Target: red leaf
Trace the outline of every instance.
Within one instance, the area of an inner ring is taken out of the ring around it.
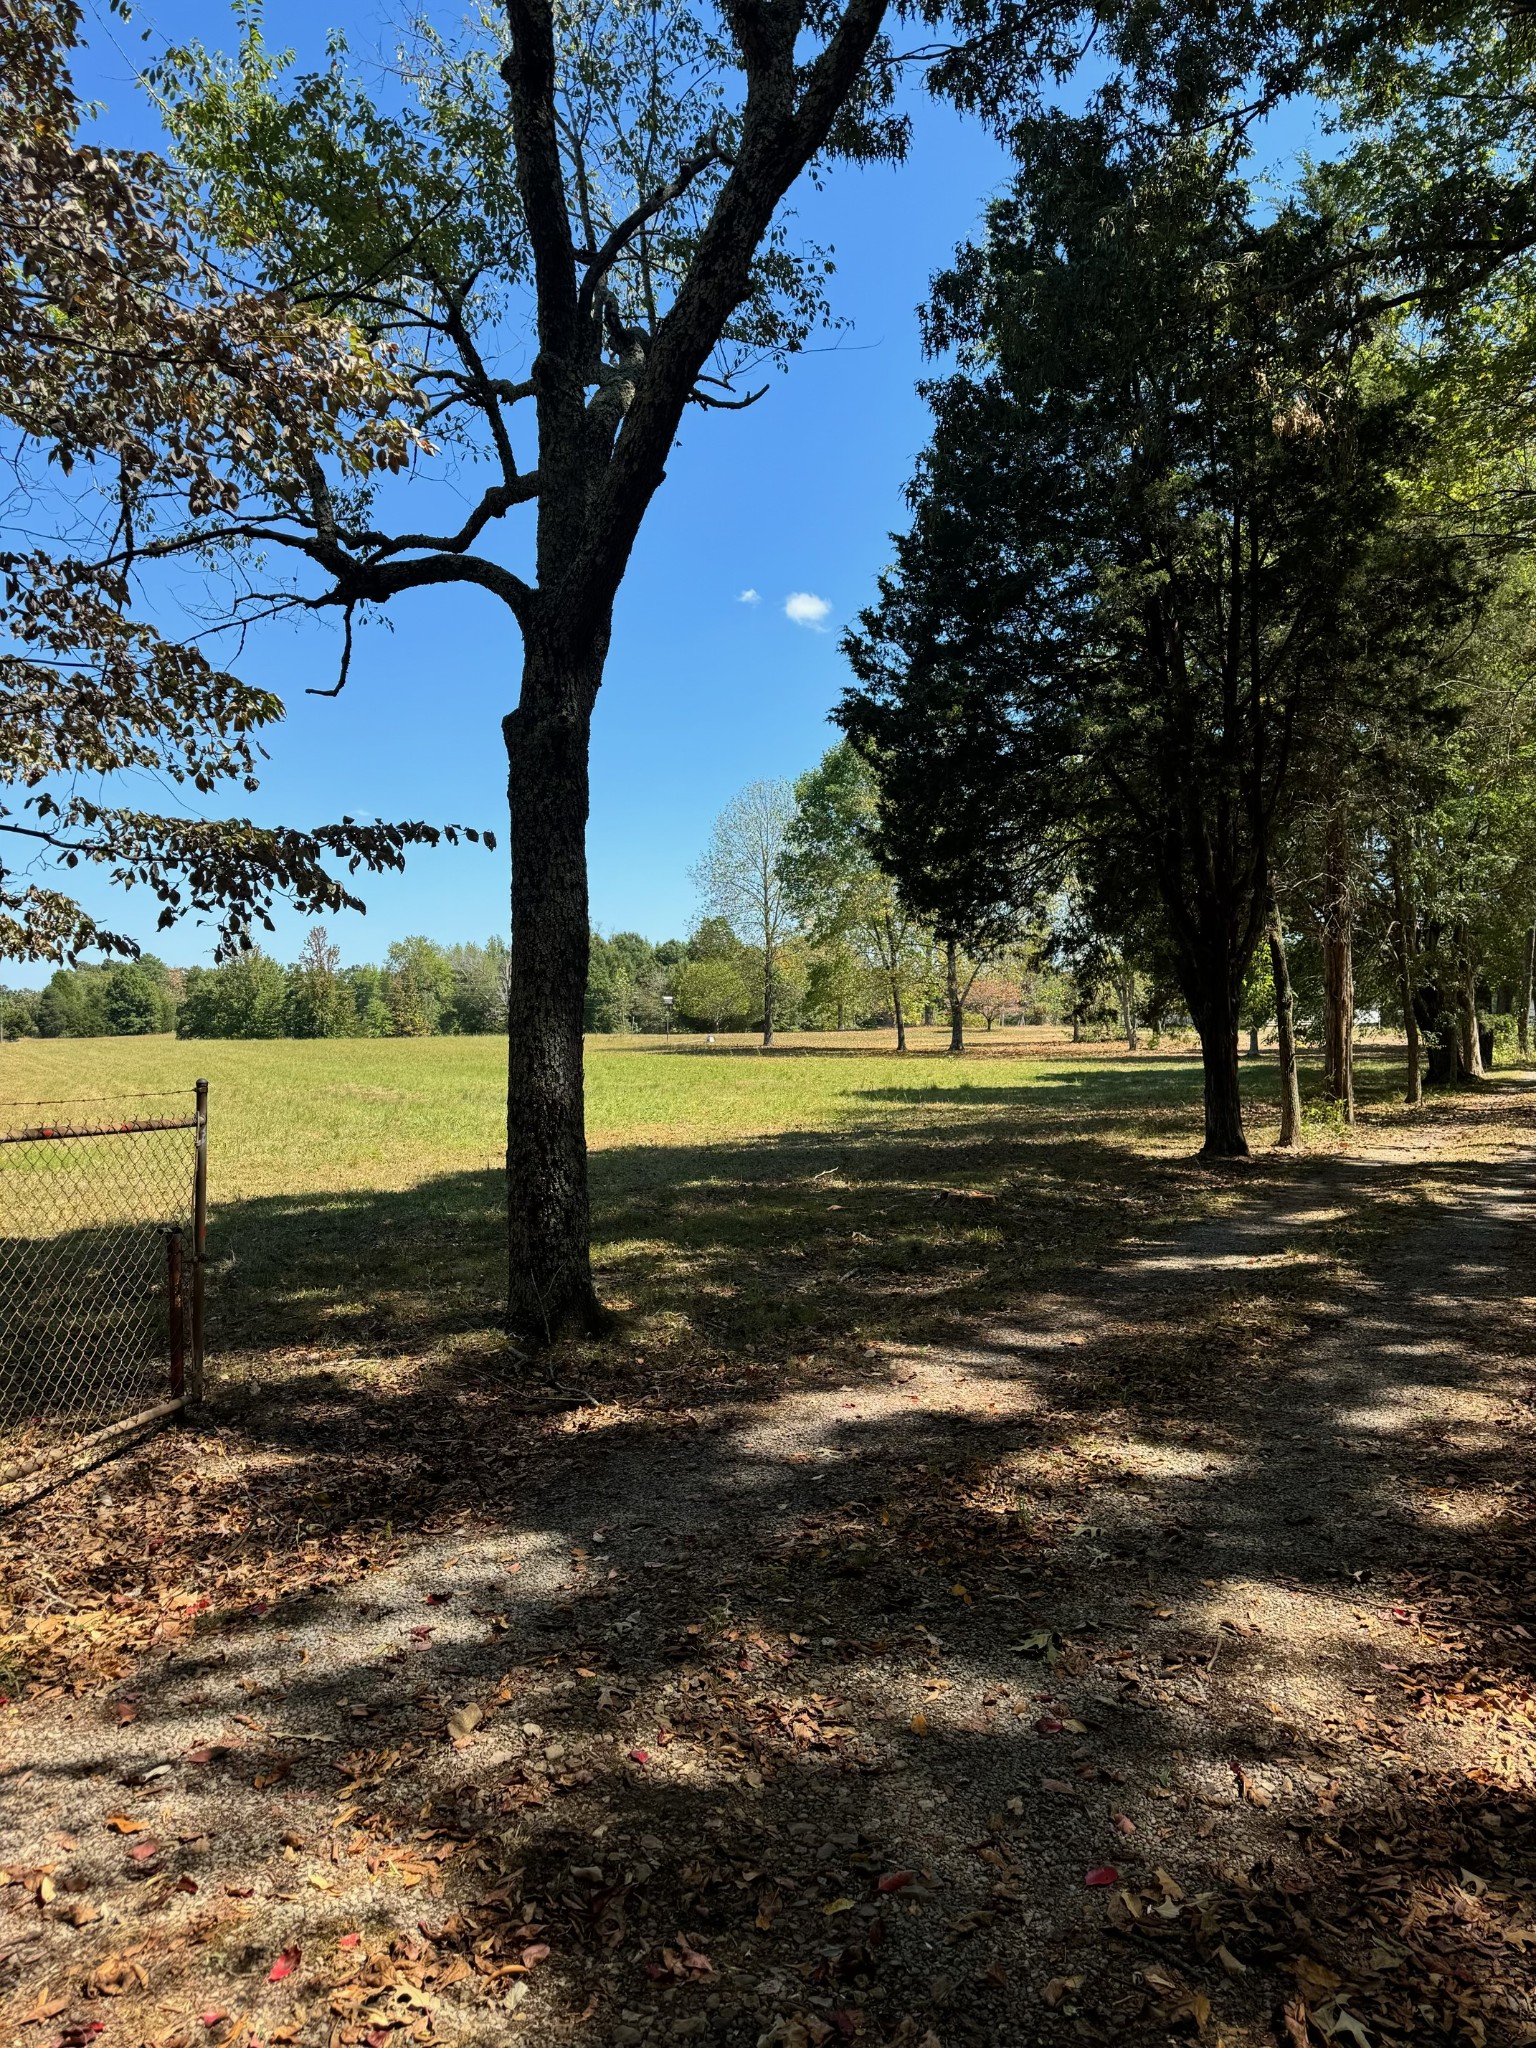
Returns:
[[[1120,1881],[1120,1874],[1114,1866],[1104,1865],[1088,1870],[1084,1883],[1089,1887],[1107,1887],[1117,1885]]]
[[[342,1949],[349,1949],[354,1948],[359,1944],[360,1934],[354,1931],[341,1936],[338,1941],[338,1947]]]
[[[642,1748],[636,1748],[629,1752],[630,1761],[640,1764],[645,1764],[650,1760],[648,1751]]]
[[[280,1981],[293,1973],[299,1966],[301,1959],[301,1949],[295,1945],[283,1950],[269,1969],[268,1981],[273,1982]]]
[[[1054,1735],[1062,1732],[1063,1723],[1060,1719],[1046,1715],[1039,1718],[1034,1725],[1036,1732],[1042,1735]]]
[[[140,1862],[151,1860],[161,1853],[161,1845],[152,1839],[134,1845],[129,1851],[130,1859]]]
[[[550,1955],[550,1945],[543,1943],[533,1943],[520,1950],[520,1960],[526,1968],[531,1969]]]
[[[228,2018],[228,2012],[223,2009],[211,2009],[199,2015],[200,2023],[209,2028],[215,2026]]]
[[[119,1725],[126,1725],[136,1720],[138,1713],[137,1707],[126,1701],[120,1701],[115,1704],[114,1711],[115,1718]]]
[[[887,1873],[878,1880],[877,1889],[880,1893],[887,1894],[897,1892],[914,1881],[914,1873],[905,1870]]]

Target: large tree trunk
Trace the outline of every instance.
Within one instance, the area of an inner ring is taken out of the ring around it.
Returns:
[[[1529,1023],[1533,1000],[1536,995],[1536,924],[1527,933],[1523,981],[1518,1024],[1518,1048],[1522,1058],[1527,1057],[1530,1051]]]
[[[896,1048],[898,1052],[905,1052],[907,1048],[906,1025],[902,1002],[899,977],[891,976],[891,987],[896,1034]]]
[[[957,1054],[964,1050],[963,1003],[958,978],[957,944],[952,938],[946,944],[946,991],[950,1017],[950,1051]]]
[[[1341,806],[1329,818],[1326,836],[1322,944],[1324,989],[1324,1043],[1326,1084],[1329,1097],[1342,1106],[1345,1122],[1354,1123],[1353,1056],[1354,988],[1352,952],[1353,920],[1345,817]]]
[[[601,672],[601,647],[591,649],[585,662],[564,662],[530,644],[526,651],[521,702],[503,725],[508,758],[512,892],[512,942],[508,998],[508,1316],[511,1329],[540,1342],[597,1328],[602,1320],[591,1278],[583,1080],[583,1019],[589,948],[586,846],[590,709]]]
[[[1207,1003],[1200,1026],[1204,1083],[1204,1139],[1201,1156],[1210,1159],[1248,1156],[1249,1149],[1243,1127],[1237,1028],[1235,1005],[1225,993]]]
[[[774,1041],[773,998],[773,958],[771,946],[765,939],[764,954],[764,1013],[762,1043],[765,1048],[773,1047]]]
[[[1280,1131],[1277,1143],[1279,1148],[1294,1149],[1299,1146],[1301,1134],[1301,1111],[1293,1000],[1282,926],[1277,905],[1270,899],[1267,932],[1275,994],[1280,1082]]]
[[[1421,1043],[1416,1001],[1415,974],[1414,912],[1408,893],[1401,856],[1395,843],[1390,855],[1394,900],[1395,947],[1406,1042],[1406,1077],[1405,1100],[1408,1105],[1418,1105],[1422,1099]]]

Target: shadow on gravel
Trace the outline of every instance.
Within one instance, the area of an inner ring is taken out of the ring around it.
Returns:
[[[53,1619],[140,1576],[150,1663],[123,1669],[113,1690],[134,1718],[36,1756],[54,1828],[78,1829],[91,1895],[129,1883],[102,1847],[102,1801],[182,1803],[188,1819],[134,1889],[133,1929],[178,2012],[210,1993],[268,2029],[291,2017],[291,1994],[265,1977],[280,1947],[302,1949],[308,2010],[382,2048],[435,2008],[435,2037],[525,2038],[749,2043],[1106,2041],[1502,2041],[1535,2019],[1524,1930],[1536,1895],[1527,1764],[1493,1740],[1536,1708],[1523,1608],[1535,1564],[1518,1402],[1528,1401],[1531,1168],[1392,1170],[1345,1158],[1257,1161],[1222,1181],[1217,1215],[1193,1165],[1138,1156],[1113,1124],[958,1116],[917,1127],[603,1156],[597,1163],[603,1272],[634,1304],[616,1345],[557,1361],[594,1401],[552,1416],[540,1381],[511,1379],[487,1332],[498,1220],[493,1176],[461,1175],[406,1194],[226,1209],[216,1327],[241,1342],[247,1376],[211,1422],[77,1488],[16,1533],[52,1566]],[[123,1939],[49,1917],[42,1961],[61,1981]],[[227,1752],[187,1760],[238,1704]],[[160,1590],[209,1598],[188,1618]],[[483,1712],[453,1748],[453,1714]]]

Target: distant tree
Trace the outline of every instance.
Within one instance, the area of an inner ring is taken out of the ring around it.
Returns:
[[[972,980],[968,999],[972,1008],[983,1017],[990,1033],[997,1022],[1004,1020],[1008,1010],[1021,1008],[1021,991],[1019,978],[1000,965],[978,973]]]
[[[752,994],[735,961],[717,956],[685,961],[676,971],[674,990],[676,1008],[683,1020],[707,1031],[717,1032],[744,1024],[752,1009]]]
[[[845,937],[836,937],[812,950],[808,967],[804,1002],[807,1012],[819,1021],[828,1021],[839,1031],[861,1014],[868,1000],[868,968]]]
[[[218,968],[189,970],[176,1020],[177,1036],[188,1038],[276,1039],[284,1035],[287,977],[279,964],[255,947]]]
[[[348,1035],[357,1014],[351,992],[340,976],[340,948],[330,942],[325,926],[314,926],[306,936],[297,961],[288,971],[284,1023],[285,1035],[297,1038],[326,1038]]]
[[[372,964],[361,964],[343,970],[341,979],[349,992],[354,1010],[354,1018],[348,1029],[349,1034],[364,1037],[386,1037],[392,1034],[392,1022],[386,996],[388,975],[382,967]]]
[[[454,979],[452,964],[445,950],[427,937],[418,935],[391,944],[387,953],[385,994],[395,1035],[403,1037],[431,1036],[441,1030],[446,1016],[450,1021]]]
[[[38,1035],[38,992],[0,987],[0,1035],[8,1040]]]
[[[494,935],[482,945],[466,944],[447,948],[453,980],[450,1007],[454,1029],[464,1034],[483,1035],[504,1032],[507,1024],[507,988],[510,969],[509,950],[504,939]]]
[[[716,818],[707,850],[692,875],[709,912],[725,921],[739,940],[756,947],[760,953],[763,1045],[773,1045],[776,979],[780,949],[795,923],[782,872],[788,830],[795,814],[795,796],[787,783],[761,780],[740,791]]]
[[[107,973],[104,1001],[104,1011],[107,1028],[112,1035],[149,1035],[161,1029],[164,1022],[161,992],[151,975],[141,965],[115,965]]]
[[[850,942],[880,976],[889,995],[899,1050],[906,1050],[907,997],[922,967],[919,929],[891,877],[881,868],[873,852],[878,796],[874,775],[849,742],[845,741],[827,751],[818,767],[801,776],[794,785],[796,811],[787,833],[781,869],[789,901],[818,947]]]

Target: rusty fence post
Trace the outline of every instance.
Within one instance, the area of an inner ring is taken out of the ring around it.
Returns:
[[[170,1396],[174,1402],[183,1399],[186,1393],[185,1322],[182,1275],[183,1234],[180,1224],[167,1229],[167,1303],[170,1341]]]
[[[205,1078],[196,1081],[196,1116],[191,1299],[191,1369],[190,1398],[194,1405],[202,1402],[204,1395],[204,1323],[207,1196],[208,1082]]]

